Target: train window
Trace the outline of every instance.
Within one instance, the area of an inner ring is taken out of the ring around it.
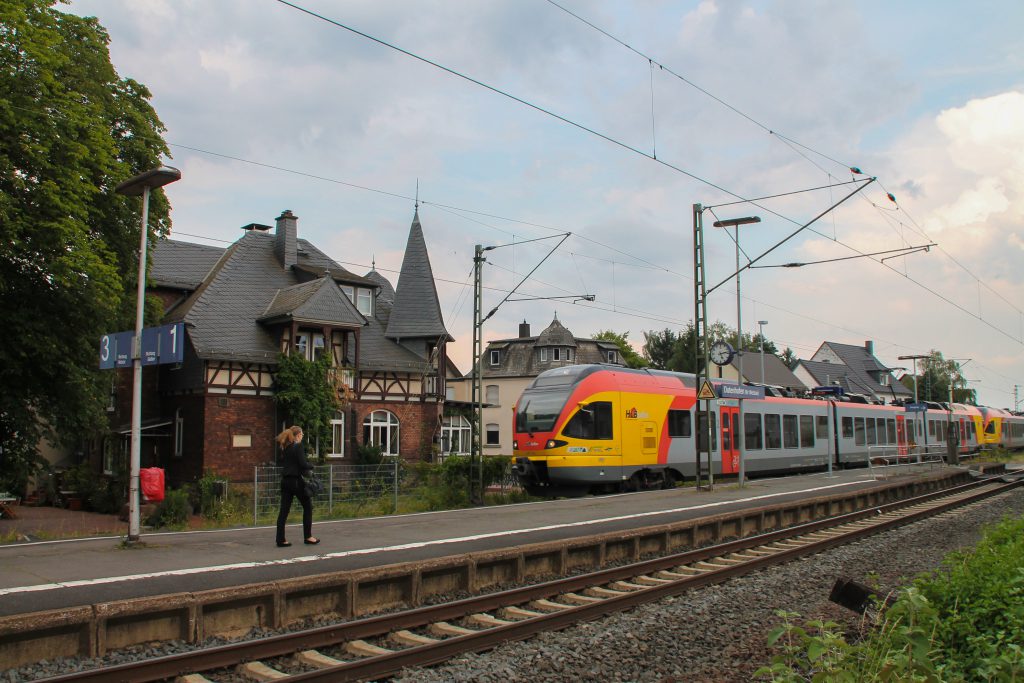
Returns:
[[[934,437],[936,434],[936,428],[935,430],[936,422],[933,420],[928,420],[928,435]]]
[[[762,436],[761,415],[754,413],[749,413],[744,415],[745,439],[745,446],[746,450],[758,450],[762,449]]]
[[[842,434],[843,438],[851,438],[854,436],[853,419],[852,417],[842,417]]]
[[[668,410],[668,436],[674,438],[684,437],[689,438],[692,434],[692,422],[691,413],[687,410]]]
[[[611,402],[593,402],[580,407],[579,411],[573,416],[562,431],[563,435],[574,438],[587,439],[613,439]]]
[[[785,448],[795,448],[799,447],[798,428],[798,416],[794,415],[783,415],[783,426],[784,444]]]
[[[815,443],[815,437],[814,420],[813,416],[804,415],[800,417],[800,444],[801,448],[813,448]]]
[[[777,449],[782,447],[782,437],[780,423],[780,416],[777,414],[765,414],[764,419],[766,442],[767,449]]]
[[[707,433],[705,413],[699,410],[697,419],[698,423],[697,446],[699,451],[707,452],[707,448],[706,433]],[[711,424],[711,448],[713,452],[718,449],[717,440],[717,424],[716,413],[710,412]]]
[[[897,444],[896,433],[896,425],[894,419],[887,419],[886,422],[886,426],[888,441],[889,444]]]
[[[877,440],[875,418],[865,418],[866,432],[866,441],[867,445],[874,445],[878,443]]]
[[[865,420],[861,417],[855,418],[855,445],[865,445]]]
[[[817,416],[816,420],[817,434],[817,439],[828,439],[828,416]]]

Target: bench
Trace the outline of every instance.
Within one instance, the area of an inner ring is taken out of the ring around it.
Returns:
[[[13,511],[12,506],[17,504],[18,499],[7,492],[0,492],[0,518],[17,519],[17,514]]]

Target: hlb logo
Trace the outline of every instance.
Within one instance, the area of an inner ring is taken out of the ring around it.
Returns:
[[[634,407],[628,410],[627,410],[625,415],[627,419],[638,419],[638,410]]]

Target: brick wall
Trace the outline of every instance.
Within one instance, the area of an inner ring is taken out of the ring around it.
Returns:
[[[431,446],[435,438],[439,438],[439,417],[441,413],[441,405],[434,403],[361,402],[354,402],[352,407],[355,414],[355,422],[353,431],[359,444],[364,444],[363,423],[369,414],[375,410],[388,410],[399,419],[400,456],[406,461],[430,460]]]
[[[234,482],[253,481],[254,466],[274,462],[275,406],[273,399],[265,397],[206,395],[205,400],[203,459],[203,470],[208,469]],[[235,437],[246,438],[251,442],[248,446],[235,446]]]

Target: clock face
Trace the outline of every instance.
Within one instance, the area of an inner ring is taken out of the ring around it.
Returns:
[[[733,349],[729,344],[723,341],[719,341],[714,343],[710,348],[710,357],[711,361],[720,366],[729,363],[733,356]]]

